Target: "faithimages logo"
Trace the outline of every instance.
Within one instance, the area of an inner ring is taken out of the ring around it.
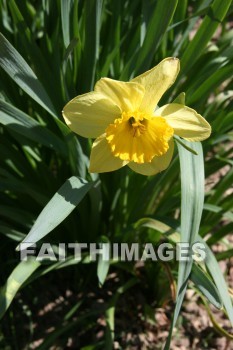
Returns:
[[[84,257],[88,257],[92,261],[96,261],[100,259],[104,261],[144,261],[148,260],[155,261],[162,261],[167,262],[172,261],[186,261],[193,260],[199,262],[204,261],[206,257],[205,245],[199,241],[191,245],[189,243],[181,242],[174,245],[170,243],[162,243],[156,246],[151,243],[140,244],[138,243],[78,243],[60,243],[57,245],[52,245],[49,243],[44,243],[39,247],[32,243],[21,243],[19,247],[20,260],[25,261],[31,256],[35,256],[37,261],[64,261],[72,256],[77,261],[81,261]]]

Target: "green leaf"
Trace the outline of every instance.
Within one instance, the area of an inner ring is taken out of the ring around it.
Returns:
[[[71,0],[67,0],[65,1],[61,1],[61,17],[62,29],[64,44],[66,48],[67,48],[70,43],[70,14],[72,1]]]
[[[67,63],[67,61],[68,59],[71,54],[77,45],[79,40],[77,39],[79,38],[73,38],[66,49],[64,56],[63,63],[63,67],[64,71]]]
[[[37,142],[61,153],[66,155],[66,148],[64,143],[54,134],[50,130],[45,127],[41,125],[35,120],[23,112],[4,101],[0,99],[0,123],[10,129],[26,137],[35,142]]]
[[[108,250],[110,246],[107,244],[110,244],[109,240],[106,236],[102,236],[100,242],[100,247],[102,248],[103,252],[103,254],[100,254],[98,260],[97,271],[97,275],[99,282],[99,283],[101,287],[104,283],[108,273],[110,265],[110,257],[109,253],[110,253]],[[102,242],[103,244],[103,245],[101,244]]]
[[[173,43],[174,51],[173,56],[180,56],[180,52],[182,47],[183,47],[184,43],[186,43],[188,38],[189,38],[190,32],[192,32],[195,28],[196,22],[197,24],[198,15],[199,13],[203,13],[203,10],[206,14],[206,10],[208,10],[212,1],[213,0],[203,0],[200,4],[197,10],[196,16],[195,17],[195,13],[193,18],[188,18],[188,25],[185,30],[182,31],[182,36],[179,35],[175,37],[174,44]],[[170,28],[169,26],[168,31]]]
[[[20,87],[23,90],[32,98],[37,102],[52,115],[57,118],[55,110],[45,90],[40,82],[32,70],[23,58],[4,36],[0,32],[0,65],[5,71]]]
[[[220,293],[207,274],[197,265],[193,264],[192,271],[190,278],[196,286],[202,293],[215,307],[220,308],[222,307],[222,300],[220,296]],[[168,225],[164,223],[154,219],[150,218],[142,218],[134,225],[134,229],[137,229],[141,227],[145,227],[150,228],[161,233],[168,239],[173,243],[180,242],[180,235],[175,229]],[[199,236],[196,241],[201,240],[201,243],[205,242]]]
[[[56,193],[44,208],[38,217],[35,223],[30,231],[22,243],[28,242],[29,243],[34,243],[38,241],[45,236],[61,223],[75,208],[81,201],[93,185],[95,183],[90,183],[83,179],[73,176],[66,181]]]
[[[175,243],[181,242],[180,241],[180,234],[166,224],[160,221],[156,220],[152,218],[143,218],[139,220],[134,224],[134,229],[137,229],[141,227],[145,227],[150,228],[159,232],[166,236],[168,239]]]
[[[222,307],[222,301],[219,295],[217,288],[204,271],[197,265],[193,264],[192,268],[192,272],[190,276],[191,280],[200,291],[215,307],[220,308]],[[145,218],[138,221],[134,226],[135,230],[141,227],[145,227],[150,228],[157,231],[161,233],[166,237],[172,242],[175,243],[180,242],[180,234],[173,229],[169,226],[164,223],[160,222],[160,221],[149,218]]]
[[[33,273],[40,265],[41,264],[34,259],[32,258],[28,260],[20,262],[10,275],[7,280],[6,284],[1,288],[0,293],[0,319],[1,319],[7,310],[16,294],[22,285]]]
[[[201,143],[189,143],[184,140],[183,142],[193,149],[193,150],[199,154],[195,156],[192,154],[187,152],[182,146],[178,145],[180,161],[181,181],[181,242],[189,243],[189,247],[195,242],[198,236],[199,228],[203,209],[204,199],[204,163]],[[173,317],[169,333],[164,350],[169,350],[173,329],[177,321],[185,294],[190,273],[192,269],[193,261],[190,255],[190,261],[180,261],[178,275],[177,296],[175,308]]]
[[[205,263],[213,279],[218,290],[218,292],[222,300],[223,305],[225,308],[233,328],[233,307],[231,299],[229,294],[227,285],[223,276],[223,274],[215,257],[215,256],[203,239],[200,237],[198,237],[198,241],[199,240],[205,245],[206,257]]]
[[[58,85],[57,84],[58,79],[51,70],[50,65],[51,59],[48,59],[47,55],[42,51],[41,46],[37,42],[37,37],[35,36],[34,29],[28,26],[29,20],[30,17],[37,18],[36,10],[33,6],[27,7],[26,2],[20,2],[13,0],[9,0],[8,2],[11,15],[13,19],[14,25],[14,29],[17,34],[16,35],[15,41],[21,52],[26,56],[23,57],[28,57],[30,61],[34,71],[45,89],[49,95],[54,107],[55,107],[60,111],[59,101],[61,100],[60,90],[53,87]],[[29,7],[32,12],[29,15]]]
[[[83,59],[82,64],[83,69],[82,74],[81,84],[83,92],[87,92],[93,89],[96,67],[96,63],[98,59],[99,53],[99,45],[100,27],[100,23],[102,7],[102,0],[93,0],[84,2],[85,24],[85,41],[84,48],[82,56]]]
[[[185,149],[195,155],[197,155],[197,152],[191,148],[185,143],[183,142],[181,138],[175,135],[174,138],[178,144],[185,148]]]
[[[5,225],[1,224],[0,227],[0,233],[5,235],[6,236],[11,239],[19,242],[24,238],[24,234],[23,233],[13,229],[12,227]]]
[[[213,74],[210,75],[210,77],[203,81],[203,82],[191,95],[189,99],[188,97],[188,104],[193,104],[198,101],[200,101],[204,98],[207,99],[210,93],[220,86],[222,83],[230,77],[233,70],[233,65],[231,64],[216,70]]]
[[[150,21],[146,29],[146,34],[143,43],[137,56],[136,66],[134,61],[135,71],[135,76],[143,72],[149,68],[154,55],[165,33],[168,26],[171,21],[177,5],[178,0],[158,0],[154,9],[153,13],[150,17]]]
[[[137,279],[136,278],[132,278],[127,282],[126,282],[123,286],[119,287],[110,300],[108,304],[108,307],[106,311],[106,322],[105,341],[105,345],[104,350],[109,350],[113,349],[114,338],[115,332],[115,315],[116,305],[118,301],[120,296],[133,286],[138,283]]]
[[[180,160],[181,172],[181,242],[186,242],[193,244],[196,240],[199,230],[200,223],[203,209],[204,201],[204,162],[203,158],[202,145],[198,142],[194,143],[188,142],[184,140],[184,143],[189,147],[199,154],[195,155],[186,152],[183,147],[178,146]],[[184,265],[182,262],[180,265],[181,276],[179,273],[178,286],[178,290],[182,285],[185,279],[182,275],[184,272]]]
[[[212,304],[218,309],[222,308],[222,301],[219,295],[219,293],[215,285],[214,284],[205,272],[200,268],[197,265],[193,264],[192,271],[190,278],[195,285],[200,291],[209,301]]]
[[[233,255],[233,249],[229,249],[223,252],[221,252],[216,255],[216,259],[219,261],[222,260],[231,259]]]
[[[221,22],[224,18],[233,0],[215,0],[211,6],[200,27],[191,42],[190,42],[181,59],[181,65],[183,73],[189,71],[193,65],[201,55],[215,31]]]

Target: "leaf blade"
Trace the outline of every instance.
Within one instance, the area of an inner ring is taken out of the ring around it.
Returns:
[[[30,260],[20,262],[13,271],[8,278],[6,284],[1,288],[0,297],[0,319],[1,319],[9,307],[13,299],[18,291],[22,285],[33,273],[40,265],[40,263],[34,259],[28,259]]]
[[[38,217],[32,228],[28,234],[22,242],[23,243],[35,243],[46,235],[50,232],[56,227],[71,213],[84,197],[93,185],[95,183],[90,183],[80,178],[73,176],[66,181],[55,194],[52,198],[47,204],[42,211]]]
[[[11,78],[32,98],[38,103],[46,110],[52,115],[57,118],[55,110],[50,99],[42,85],[32,70],[23,58],[4,36],[0,32],[0,65]]]

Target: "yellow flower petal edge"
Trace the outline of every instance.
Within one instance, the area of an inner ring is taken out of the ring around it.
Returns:
[[[150,176],[155,175],[166,169],[169,165],[172,159],[174,148],[174,142],[172,138],[169,143],[169,148],[167,152],[163,155],[158,157],[154,157],[152,161],[148,163],[140,164],[135,163],[131,161],[128,165],[132,170],[142,175]]]
[[[194,110],[182,104],[172,103],[156,109],[158,103],[163,94],[174,82],[179,71],[179,60],[175,58],[167,58],[150,70],[135,78],[130,82],[122,82],[107,78],[102,78],[96,83],[94,91],[77,97],[72,100],[64,107],[63,114],[66,123],[73,131],[82,136],[96,138],[92,146],[89,171],[98,173],[114,171],[126,165],[139,174],[150,176],[166,169],[171,162],[174,146],[173,135],[177,135],[190,141],[200,141],[208,138],[211,132],[211,127],[203,117]]]
[[[199,114],[194,110],[186,106],[180,104],[172,103],[173,104],[168,104],[156,110],[155,114],[161,116],[165,117],[168,124],[174,129],[174,133],[179,136],[189,141],[200,141],[204,140],[210,136],[211,132],[211,127],[207,121]]]
[[[96,139],[93,144],[90,158],[90,162],[89,171],[93,173],[98,173],[109,172],[114,171],[126,165],[128,162],[124,161],[119,158],[113,156],[111,152],[111,150],[106,139],[106,135],[102,135]]]
[[[142,101],[145,94],[145,87],[137,83],[131,82],[124,82],[111,79],[107,78],[101,78],[96,84],[94,88],[95,91],[102,93],[105,95],[121,108],[122,111],[128,111],[137,110],[141,104]]]
[[[146,111],[149,113],[153,113],[159,101],[163,95],[168,89],[175,81],[180,69],[180,63],[178,59],[173,57],[171,57],[163,60],[156,66],[150,70],[142,74],[131,80],[132,82],[136,82],[144,86],[146,92],[143,99],[142,103],[139,110]]]
[[[99,92],[91,92],[76,97],[69,102],[64,108],[62,112],[65,122],[69,126],[71,130],[75,132],[81,136],[86,137],[95,138],[104,133],[106,128],[110,123],[114,122],[115,119],[120,117],[121,113],[121,109],[108,98],[103,94]]]

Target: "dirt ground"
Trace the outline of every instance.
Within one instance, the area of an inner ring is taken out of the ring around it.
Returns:
[[[94,344],[104,340],[106,325],[104,310],[106,302],[111,296],[111,291],[106,288],[91,291],[85,295],[79,294],[71,288],[67,288],[66,282],[61,280],[55,285],[50,278],[50,284],[41,292],[42,285],[38,286],[38,297],[33,300],[29,300],[30,290],[26,295],[22,291],[12,305],[12,309],[15,318],[17,334],[15,334],[18,344],[16,348],[11,346],[10,350],[25,350],[38,349],[46,337],[65,323],[64,317],[79,300],[84,300],[84,304],[75,312],[70,320],[75,321],[87,311],[93,310],[97,311],[97,315],[90,327],[81,323],[71,331],[58,337],[48,349],[52,350],[79,349],[90,344]],[[115,336],[114,349],[135,350],[161,350],[167,338],[174,305],[169,304],[162,308],[150,306],[150,318],[145,318],[144,307],[148,301],[140,288],[135,287],[122,295],[118,301],[115,316]],[[212,323],[205,307],[193,289],[188,289],[179,319],[173,335],[171,350],[233,350],[233,341],[218,332]],[[230,324],[223,312],[210,306],[211,311],[216,322],[226,331],[232,334]],[[227,262],[219,264],[228,277],[229,286],[233,289],[233,258]],[[12,337],[9,329],[10,325],[5,323],[3,328],[5,336]],[[54,282],[58,281],[55,275]],[[117,278],[113,276],[117,284]]]

